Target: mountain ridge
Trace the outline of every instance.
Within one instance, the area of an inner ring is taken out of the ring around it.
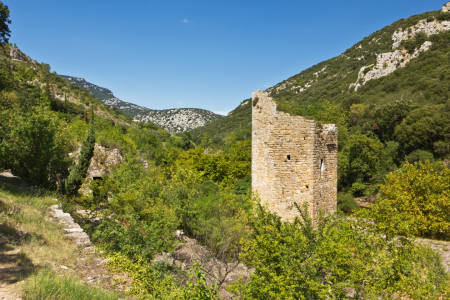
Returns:
[[[83,78],[65,75],[62,75],[63,78],[71,83],[75,83],[80,87],[88,90],[98,99],[103,103],[111,107],[115,107],[136,121],[146,123],[151,122],[171,133],[188,131],[204,125],[215,119],[221,119],[223,116],[204,109],[194,108],[177,108],[158,110],[151,109],[128,102],[123,101],[116,97],[111,90],[94,84],[87,81]]]
[[[123,101],[119,98],[115,97],[112,91],[108,89],[94,84],[87,81],[83,78],[65,75],[61,75],[64,79],[81,87],[88,90],[98,99],[107,105],[111,107],[115,107],[124,112],[128,116],[133,117],[140,113],[146,112],[151,110],[151,109],[128,102]]]

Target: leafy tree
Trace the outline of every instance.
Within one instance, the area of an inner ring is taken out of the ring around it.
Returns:
[[[367,217],[374,220],[380,229],[388,235],[392,237],[399,235],[407,236],[414,235],[437,237],[450,237],[450,231],[450,181],[450,169],[438,164],[434,165],[429,162],[409,164],[404,165],[402,169],[387,175],[385,184],[381,186],[381,196],[373,207],[371,212]]]
[[[7,5],[5,5],[1,0],[0,2],[0,43],[4,44],[8,43],[9,39],[11,35],[10,33],[9,24],[11,24],[11,20],[9,19],[10,15],[10,12]]]
[[[400,124],[407,116],[409,112],[418,107],[413,105],[412,105],[411,101],[397,101],[383,106],[376,110],[373,117],[374,121],[372,125],[373,130],[377,135],[380,140],[384,142],[394,140],[394,134],[396,126]]]
[[[395,130],[395,135],[398,141],[406,153],[410,153],[415,150],[420,149],[436,152],[436,145],[443,149],[443,146],[435,143],[444,142],[447,146],[450,142],[450,126],[448,121],[450,118],[450,113],[446,107],[447,106],[440,104],[442,105],[430,105],[411,111],[402,123],[397,126]]]
[[[89,132],[82,144],[79,157],[78,158],[78,162],[76,166],[74,166],[68,177],[64,182],[64,192],[69,196],[74,196],[78,191],[81,186],[83,180],[86,176],[92,158],[94,154],[95,143],[94,120],[94,114],[93,109],[91,114],[92,118]]]
[[[29,183],[49,188],[56,188],[56,183],[60,181],[66,174],[68,165],[69,165],[65,155],[68,149],[68,140],[66,134],[67,127],[53,112],[40,108],[35,108],[30,112],[26,113],[22,113],[17,110],[5,110],[0,113],[0,124],[2,125],[0,129],[0,163],[7,168],[11,168],[12,172],[20,177]]]
[[[384,146],[377,138],[371,138],[359,133],[351,135],[339,156],[341,163],[338,159],[338,170],[340,179],[349,186],[356,182],[368,181],[372,176],[376,174]]]
[[[49,82],[46,82],[46,85],[45,85],[42,93],[40,99],[40,103],[43,107],[52,108],[52,110],[55,110],[53,106],[51,93],[50,86]]]

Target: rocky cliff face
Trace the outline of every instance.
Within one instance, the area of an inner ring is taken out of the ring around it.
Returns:
[[[154,123],[163,129],[171,133],[188,131],[204,125],[215,119],[220,119],[224,117],[213,112],[201,109],[185,108],[181,109],[157,110],[150,111],[136,116],[135,119],[146,123],[150,121]]]
[[[355,87],[355,91],[361,86],[366,84],[370,80],[380,78],[388,75],[394,72],[396,69],[404,67],[410,60],[418,57],[421,52],[428,51],[432,44],[432,42],[426,41],[420,48],[415,50],[413,54],[409,54],[406,50],[397,50],[393,52],[379,54],[377,57],[377,63],[373,65],[366,66],[361,68],[358,75],[358,79],[356,83],[350,84],[350,87]]]
[[[18,61],[31,61],[31,58],[27,55],[22,52],[17,48],[10,47],[10,54],[11,60]]]
[[[403,29],[401,28],[395,31],[392,37],[392,48],[395,52],[382,53],[378,55],[376,64],[362,67],[359,72],[357,82],[350,85],[350,88],[354,87],[356,91],[361,86],[365,85],[370,80],[386,76],[394,72],[396,69],[404,67],[410,60],[418,57],[421,52],[428,51],[432,45],[432,42],[428,41],[424,42],[420,47],[415,49],[414,53],[410,54],[404,49],[398,49],[400,46],[402,41],[416,38],[419,33],[423,33],[429,36],[450,30],[450,21],[445,21],[422,19],[416,25]],[[450,2],[442,6],[441,13],[448,13],[450,9]]]

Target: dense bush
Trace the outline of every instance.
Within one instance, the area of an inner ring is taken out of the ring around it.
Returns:
[[[383,231],[390,236],[403,235],[407,236],[416,235],[431,237],[448,238],[450,237],[450,194],[450,169],[438,163],[436,164],[418,162],[414,164],[407,164],[397,171],[387,175],[385,184],[381,186],[381,196],[377,201],[368,217],[374,220]]]
[[[31,184],[42,186],[48,188],[55,188],[67,174],[67,168],[70,163],[66,155],[68,148],[69,142],[66,135],[67,129],[65,122],[61,120],[53,113],[45,109],[39,108],[35,108],[31,112],[23,113],[18,110],[4,110],[0,112],[0,164],[5,168],[11,168],[12,172]]]
[[[175,240],[173,236],[173,232],[176,227],[166,228],[170,220],[164,220],[161,213],[159,222],[145,220],[141,221],[138,216],[133,215],[125,216],[117,220],[105,219],[96,229],[93,236],[95,242],[102,244],[104,248],[110,251],[118,252],[133,259],[139,257],[146,258],[150,260],[154,258],[155,254],[165,251],[166,252],[174,250]]]
[[[343,212],[346,213],[350,213],[356,210],[360,207],[353,196],[349,194],[338,193],[337,198],[337,208]]]
[[[377,138],[371,138],[361,134],[353,134],[349,139],[343,149],[339,157],[340,161],[338,161],[339,165],[340,178],[349,186],[357,182],[361,182],[368,181],[372,176],[376,174],[384,146]]]
[[[242,299],[345,299],[351,294],[353,298],[366,299],[388,298],[400,296],[410,299],[423,299],[423,297],[435,297],[444,296],[449,286],[448,276],[441,265],[439,255],[427,248],[406,241],[400,244],[379,234],[371,223],[365,224],[359,221],[338,216],[327,218],[320,218],[314,227],[305,206],[300,211],[301,217],[292,222],[282,222],[278,216],[269,212],[264,207],[259,207],[255,218],[251,222],[252,238],[244,241],[244,251],[241,255],[245,263],[252,266],[255,270],[248,283],[235,285],[234,289]]]

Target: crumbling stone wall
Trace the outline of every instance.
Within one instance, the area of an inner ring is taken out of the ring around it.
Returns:
[[[262,203],[267,203],[270,210],[277,213],[283,220],[292,221],[298,213],[293,202],[301,205],[306,201],[309,205],[310,213],[314,220],[321,209],[326,213],[336,212],[337,202],[337,127],[333,124],[319,124],[315,121],[306,119],[300,116],[291,116],[287,113],[277,111],[277,105],[267,92],[255,91],[252,98],[252,188],[258,195]]]

